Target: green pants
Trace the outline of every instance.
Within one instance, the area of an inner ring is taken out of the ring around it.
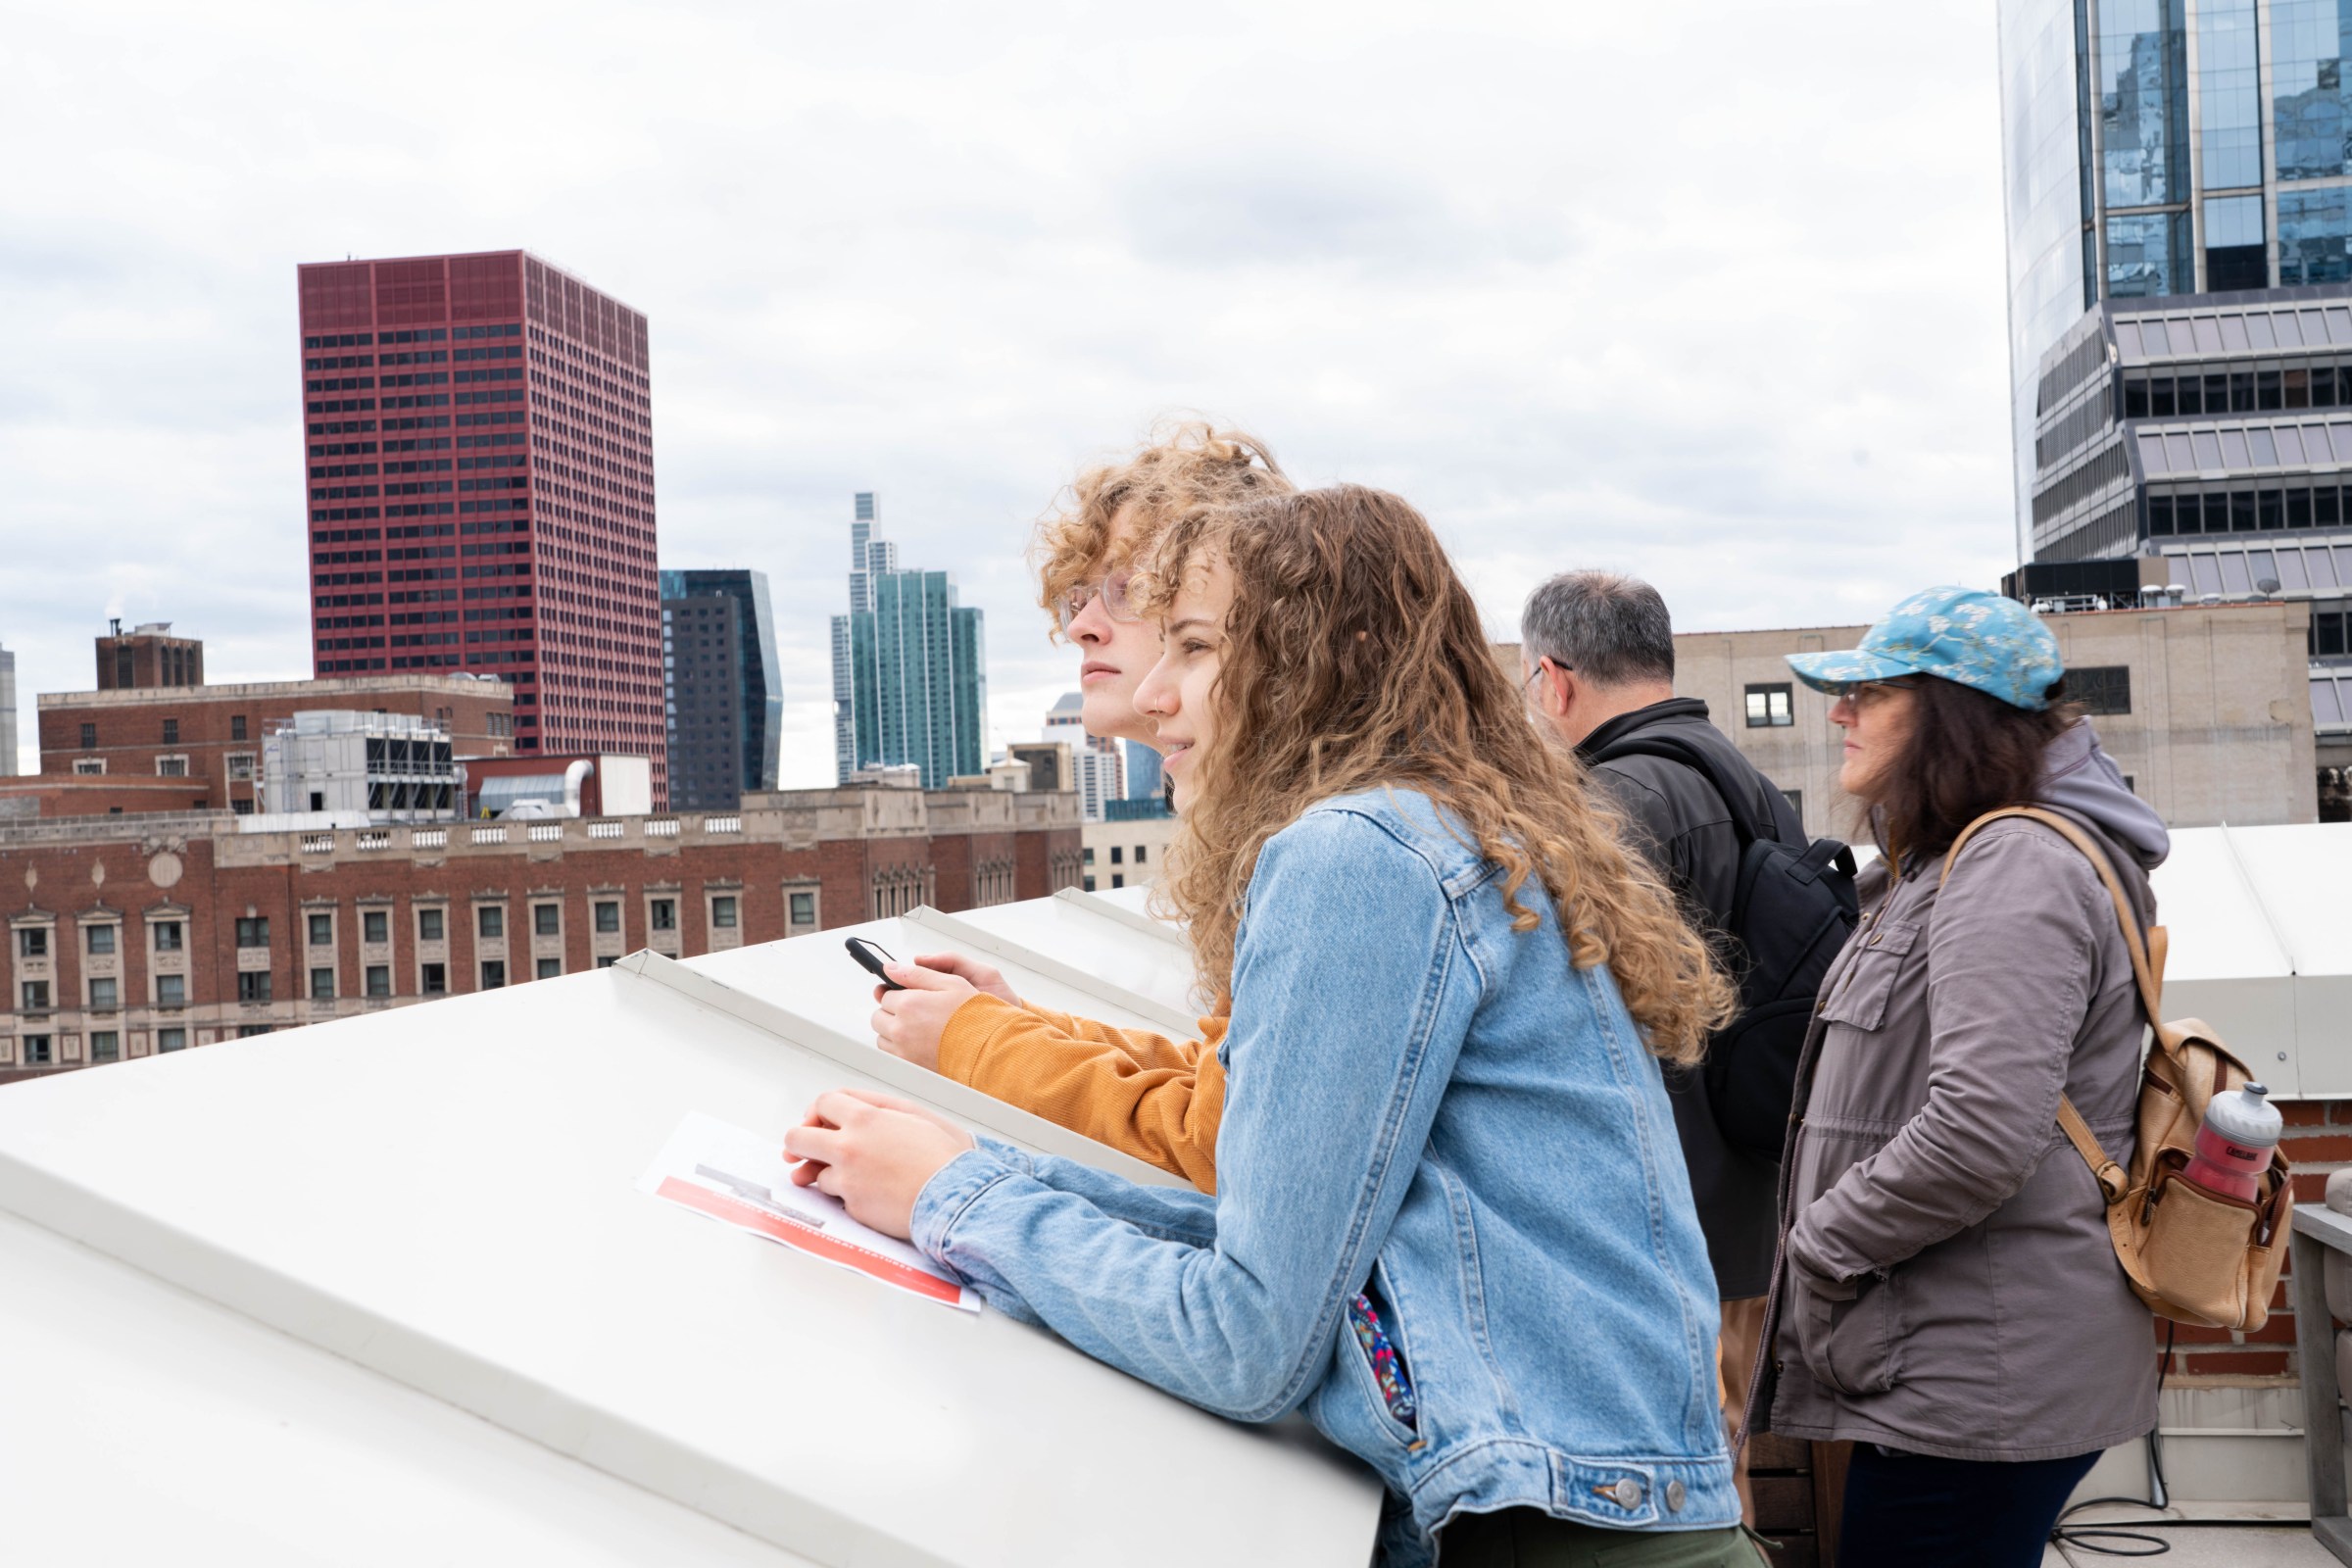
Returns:
[[[1439,1568],[1759,1568],[1761,1557],[1740,1527],[1698,1532],[1625,1532],[1557,1519],[1533,1508],[1514,1508],[1492,1513],[1460,1515],[1440,1534]]]

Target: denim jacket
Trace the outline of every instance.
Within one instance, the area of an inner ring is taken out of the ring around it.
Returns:
[[[1322,802],[1267,842],[1252,876],[1237,946],[1216,1196],[1135,1185],[1086,1166],[986,1143],[934,1174],[913,1209],[913,1242],[1005,1312],[1049,1327],[1088,1353],[1206,1409],[1239,1421],[1268,1421],[1300,1406],[1320,1432],[1372,1465],[1397,1499],[1383,1545],[1386,1561],[1424,1564],[1450,1515],[1524,1506],[1604,1527],[1644,1530],[1722,1529],[1740,1518],[1717,1404],[1715,1291],[1661,1079],[1605,968],[1576,970],[1540,883],[1521,890],[1540,926],[1514,933],[1498,868],[1482,860],[1460,828],[1417,792],[1374,791]],[[1373,1300],[1414,1396],[1402,1420],[1348,1312],[1359,1291]]]

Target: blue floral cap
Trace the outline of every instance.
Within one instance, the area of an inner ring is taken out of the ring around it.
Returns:
[[[1788,655],[1789,666],[1807,685],[1834,694],[1849,684],[1918,674],[1933,675],[1976,689],[2020,709],[2038,710],[2048,708],[2047,691],[2065,672],[2056,638],[2023,604],[1997,594],[1960,587],[1936,587],[1908,596],[1869,629],[1856,650]]]

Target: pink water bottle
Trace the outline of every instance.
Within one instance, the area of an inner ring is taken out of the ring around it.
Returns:
[[[2261,1179],[2284,1131],[2280,1111],[2267,1101],[2267,1089],[2261,1083],[2247,1083],[2240,1089],[2213,1096],[2195,1141],[2195,1155],[2181,1172],[2182,1178],[2210,1192],[2255,1203],[2261,1198]]]

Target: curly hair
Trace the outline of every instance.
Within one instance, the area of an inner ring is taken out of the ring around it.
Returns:
[[[1069,486],[1058,510],[1040,522],[1034,552],[1038,564],[1041,606],[1052,614],[1067,594],[1110,562],[1114,518],[1127,508],[1131,536],[1119,547],[1122,559],[1136,559],[1168,523],[1197,506],[1237,504],[1256,497],[1289,494],[1296,489],[1263,441],[1242,431],[1218,429],[1204,419],[1158,423],[1147,442],[1124,460],[1087,469]]]
[[[1502,868],[1505,905],[1522,933],[1541,923],[1520,896],[1532,878],[1552,902],[1576,966],[1607,965],[1651,1053],[1674,1062],[1693,1062],[1735,1008],[1734,991],[1647,860],[1628,847],[1622,818],[1591,797],[1580,764],[1539,736],[1486,640],[1478,610],[1426,520],[1401,498],[1365,487],[1342,486],[1190,513],[1165,530],[1140,583],[1144,603],[1162,614],[1181,585],[1221,560],[1236,584],[1213,688],[1217,734],[1196,765],[1198,793],[1184,819],[1163,901],[1188,921],[1205,999],[1227,1000],[1245,896],[1264,843],[1320,799],[1385,785],[1421,791],[1449,809],[1488,859]]]

